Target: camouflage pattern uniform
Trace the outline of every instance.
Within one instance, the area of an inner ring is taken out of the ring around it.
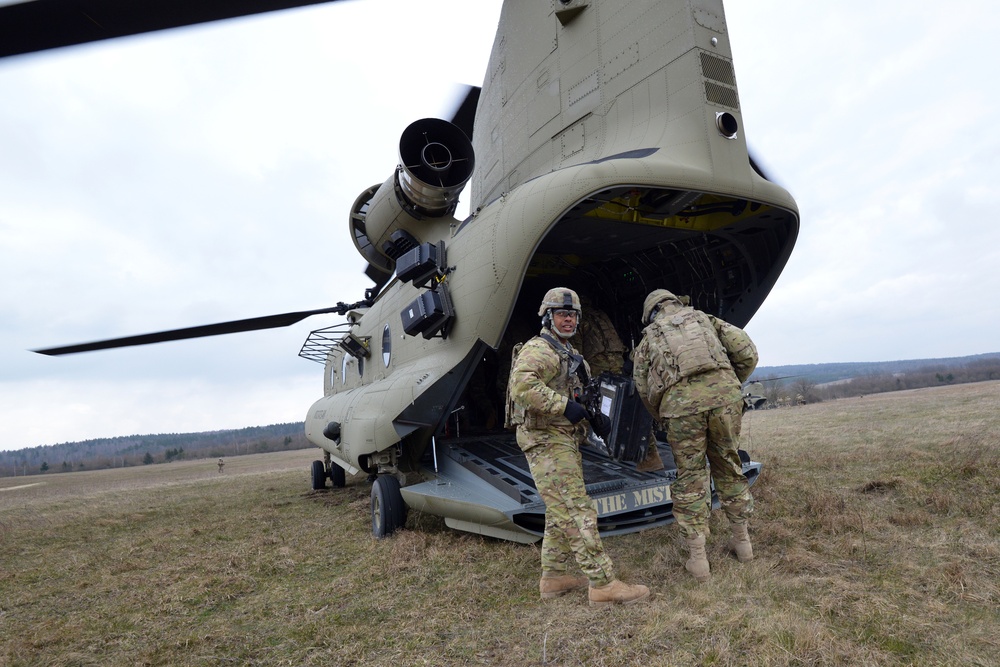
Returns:
[[[577,335],[573,340],[577,342],[581,353],[588,362],[592,372],[592,377],[598,377],[604,372],[619,374],[623,373],[625,347],[610,318],[605,312],[591,305],[587,297],[581,296],[581,303],[588,313],[587,318],[581,320]],[[645,460],[639,463],[638,470],[654,471],[664,469],[659,455],[655,433],[652,424],[647,437]]]
[[[650,412],[664,423],[679,474],[671,489],[674,516],[685,539],[706,535],[710,509],[708,495],[710,482],[707,461],[723,509],[732,524],[746,524],[753,509],[753,499],[737,451],[741,420],[741,384],[752,372],[757,360],[756,349],[743,331],[723,321],[685,306],[673,295],[665,290],[656,290],[662,297],[654,314],[644,314],[644,322],[650,323],[634,353],[634,377],[637,389]],[[683,321],[696,322],[712,355],[712,363],[701,364],[702,369],[688,376],[682,371],[663,334],[664,326]]]
[[[587,297],[581,296],[581,304],[587,314],[587,318],[581,318],[577,334],[573,339],[582,354],[589,364],[593,377],[598,377],[602,372],[621,373],[624,360],[624,346],[610,318],[606,313],[590,304]]]
[[[615,580],[612,562],[604,550],[597,526],[597,513],[585,489],[579,443],[587,431],[586,420],[573,425],[563,414],[574,390],[581,387],[578,377],[570,372],[570,354],[575,354],[575,349],[565,342],[566,354],[559,353],[543,338],[536,336],[524,344],[512,367],[509,390],[518,445],[524,452],[537,488],[546,506],[546,523],[542,545],[541,564],[543,576],[560,576],[566,573],[571,552],[593,587],[605,586]],[[563,344],[547,328],[540,332],[553,338],[558,346]]]

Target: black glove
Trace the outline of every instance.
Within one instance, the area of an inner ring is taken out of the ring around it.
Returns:
[[[570,399],[563,413],[572,424],[576,424],[588,416],[587,410],[579,403]]]
[[[612,423],[609,417],[600,412],[589,418],[591,426],[595,434],[602,439],[605,439],[611,433],[612,427]]]

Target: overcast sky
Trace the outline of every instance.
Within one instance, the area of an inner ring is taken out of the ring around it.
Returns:
[[[413,119],[450,116],[460,84],[481,84],[499,11],[499,0],[372,0],[344,2],[0,61],[0,450],[110,436],[223,429],[303,420],[309,405],[322,395],[322,366],[296,357],[307,331],[339,321],[332,315],[285,329],[50,359],[29,349],[332,305],[360,299],[369,283],[346,229],[347,211],[360,191],[387,178],[395,166],[398,135]],[[757,158],[800,204],[801,232],[789,264],[768,300],[747,328],[759,347],[762,365],[935,358],[1000,351],[996,332],[1000,326],[1000,230],[991,201],[999,177],[1000,127],[993,43],[985,32],[998,23],[1000,10],[984,0],[918,5],[898,0],[804,3],[799,0],[759,0],[726,4],[746,137]]]

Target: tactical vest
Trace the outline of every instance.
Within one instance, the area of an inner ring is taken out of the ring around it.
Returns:
[[[519,356],[526,343],[519,343],[514,346],[512,350],[510,373],[508,377],[507,395],[505,410],[505,428],[512,429],[522,424],[529,428],[536,429],[546,428],[551,421],[560,416],[529,413],[525,406],[518,404],[513,398],[514,371]],[[572,397],[575,390],[581,390],[584,384],[572,370],[574,363],[583,363],[581,356],[572,354],[566,346],[558,343],[551,335],[544,333],[536,337],[546,342],[553,351],[559,356],[560,366],[558,374],[548,384],[549,388],[562,395]]]
[[[651,406],[658,406],[664,394],[682,380],[704,373],[720,369],[733,369],[725,349],[716,334],[715,327],[707,315],[690,307],[680,307],[675,310],[660,313],[646,328],[638,352],[645,356],[648,363],[648,376],[645,380],[646,397]]]

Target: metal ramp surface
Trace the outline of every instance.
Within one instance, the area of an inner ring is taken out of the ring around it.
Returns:
[[[525,458],[517,445],[513,434],[503,434],[454,438],[436,444],[426,465],[431,480],[402,488],[404,499],[411,508],[447,517],[446,524],[457,529],[522,542],[536,541],[544,532],[545,507],[536,489]],[[664,471],[638,472],[634,463],[613,460],[597,449],[587,446],[582,447],[584,480],[598,515],[598,525],[602,535],[624,534],[673,522],[670,485],[677,478],[670,447],[660,442],[660,453],[665,465]],[[752,486],[760,471],[760,464],[752,461],[741,450],[744,472]],[[718,508],[718,500],[713,496],[713,506]]]

